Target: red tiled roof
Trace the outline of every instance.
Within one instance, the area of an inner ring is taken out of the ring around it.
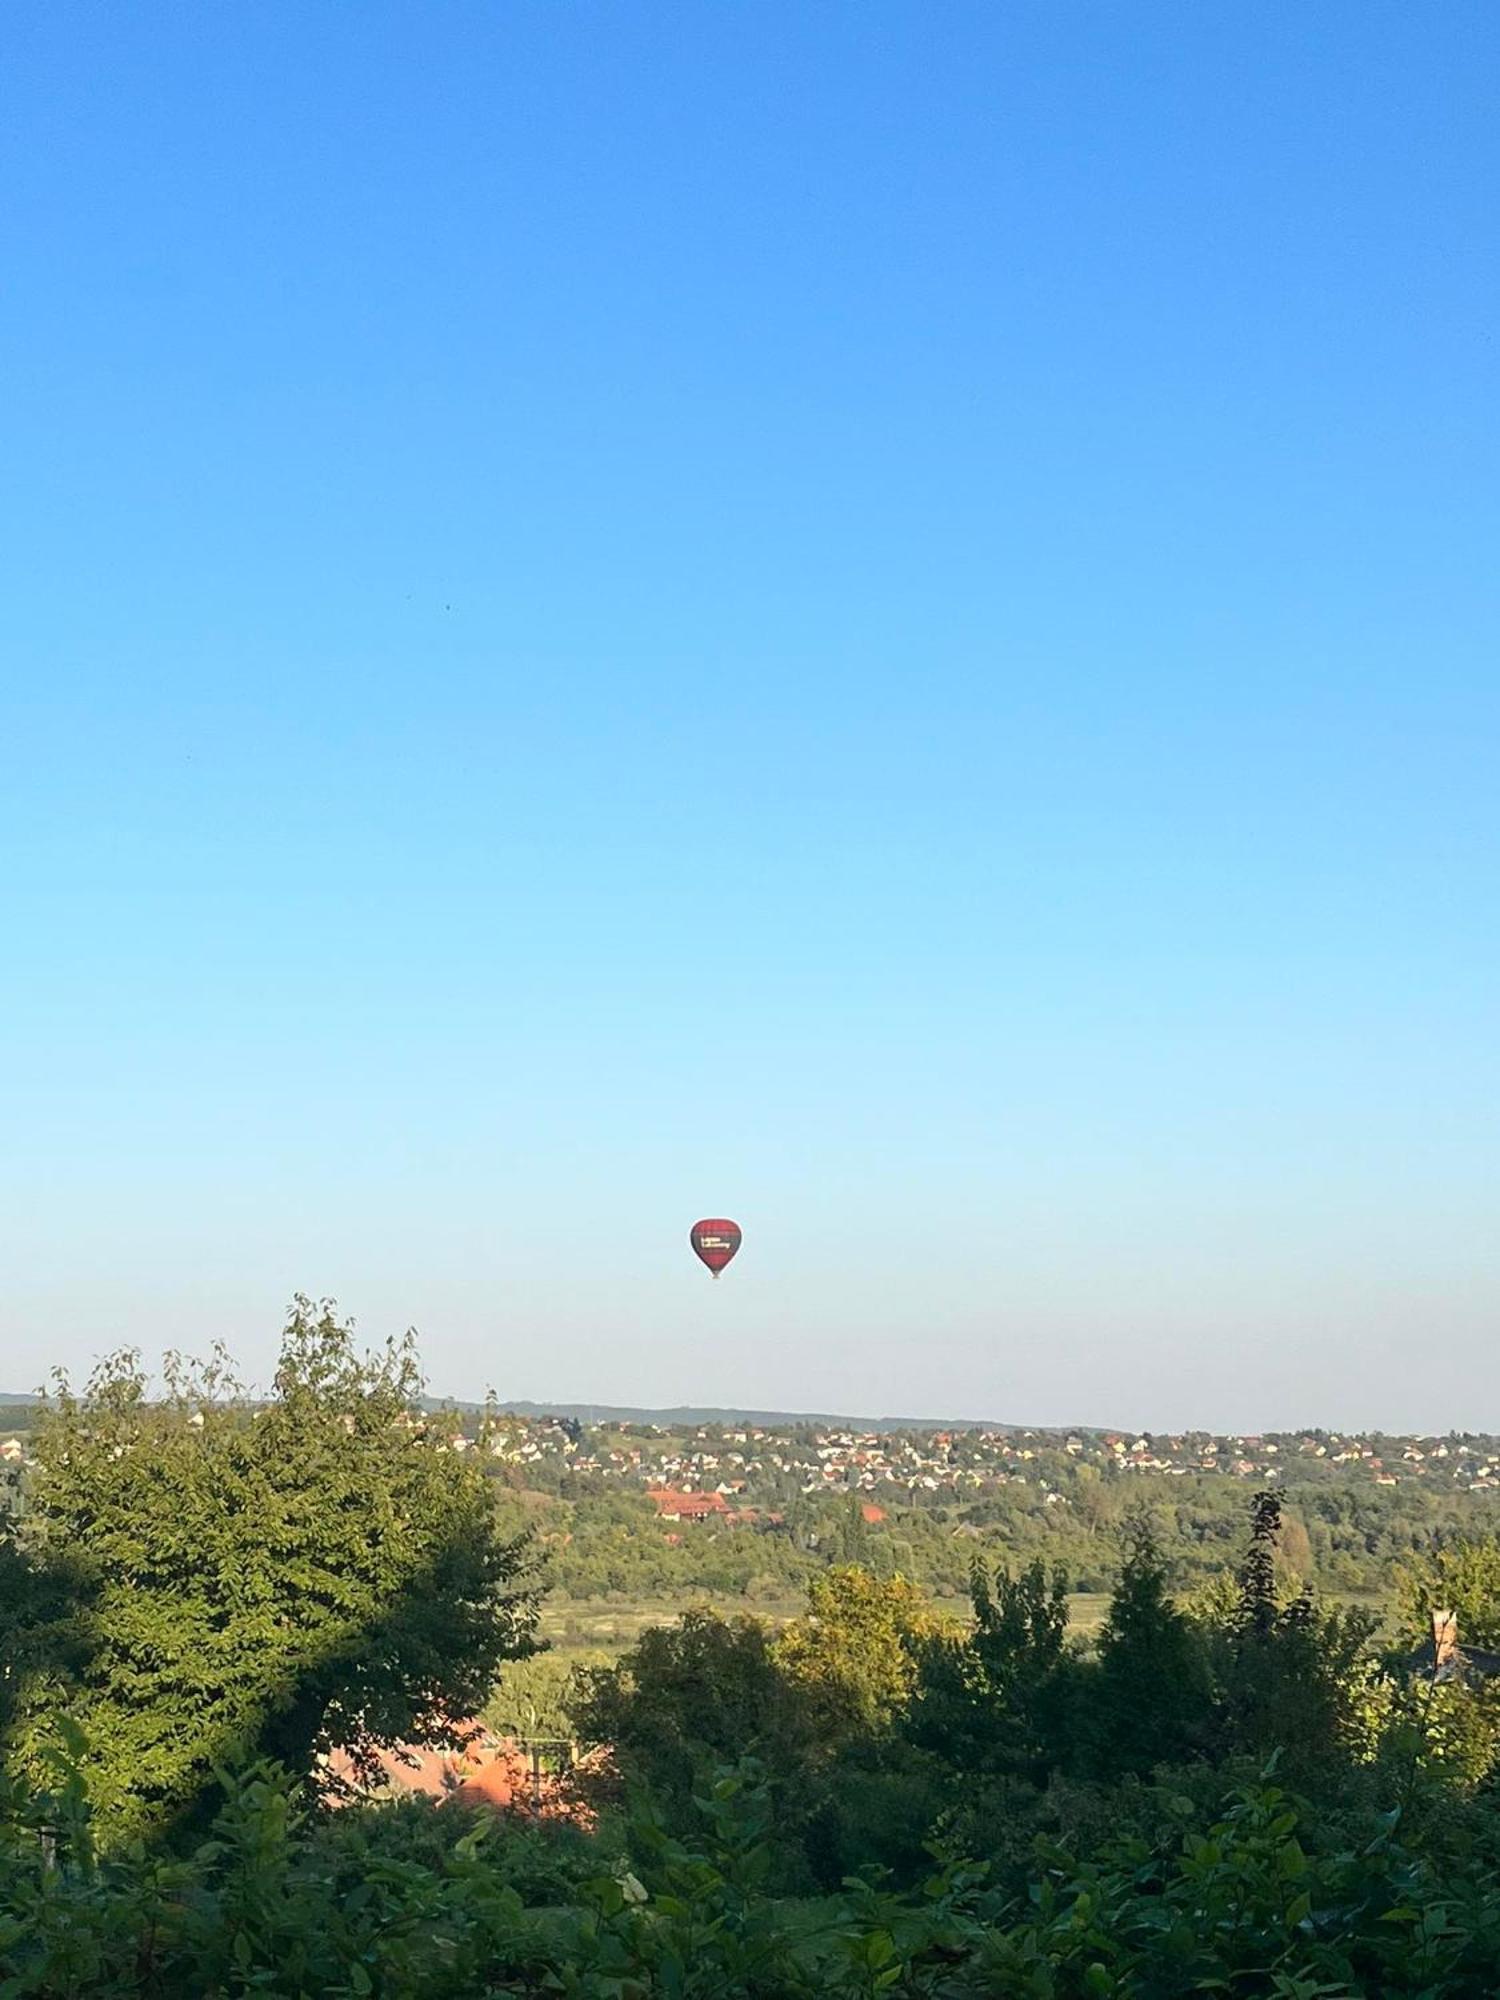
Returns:
[[[420,1795],[436,1800],[451,1799],[527,1813],[572,1815],[556,1778],[547,1775],[537,1784],[521,1746],[511,1739],[498,1737],[474,1723],[466,1746],[460,1750],[407,1747],[378,1751],[375,1789]],[[367,1784],[346,1752],[337,1749],[327,1760],[328,1775],[335,1783],[329,1803],[342,1803],[346,1795],[339,1787],[351,1787],[357,1795],[367,1792]]]
[[[671,1489],[651,1489],[647,1495],[663,1517],[690,1518],[726,1514],[730,1511],[724,1496],[716,1492],[711,1493],[681,1492]]]

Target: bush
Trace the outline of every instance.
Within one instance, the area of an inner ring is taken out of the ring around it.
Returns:
[[[532,1897],[554,1898],[560,1877],[516,1870],[513,1835],[498,1822],[439,1807],[313,1818],[285,1777],[262,1766],[228,1782],[209,1839],[177,1861],[134,1850],[97,1857],[76,1737],[62,1746],[52,1793],[0,1798],[0,1981],[9,2000],[214,2000],[253,1992],[424,2000],[553,1993],[584,2000],[673,1995],[673,2000],[875,2000],[980,2000],[981,1995],[1176,2000],[1207,1992],[1330,1999],[1368,1993],[1462,2000],[1500,1989],[1500,1899],[1489,1864],[1428,1855],[1395,1812],[1360,1846],[1328,1844],[1320,1815],[1265,1776],[1233,1791],[1213,1817],[1164,1794],[1162,1818],[1083,1853],[1037,1838],[1027,1888],[1018,1895],[981,1865],[949,1860],[905,1893],[859,1878],[810,1909],[771,1896],[778,1840],[775,1800],[755,1766],[719,1773],[695,1798],[696,1829],[673,1833],[643,1804],[627,1826],[628,1862],[582,1837],[558,1843],[575,1908],[545,1917]],[[540,1854],[550,1835],[521,1843]]]
[[[513,1890],[529,1908],[576,1903],[581,1886],[598,1873],[606,1846],[567,1819],[535,1820],[459,1800],[436,1802],[413,1797],[335,1811],[310,1823],[307,1860],[315,1870],[328,1870],[336,1894],[353,1894],[370,1875],[395,1864],[439,1873],[465,1844],[480,1846],[486,1863],[500,1883]]]

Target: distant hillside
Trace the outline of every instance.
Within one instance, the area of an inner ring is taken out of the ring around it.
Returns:
[[[590,1424],[605,1423],[654,1424],[668,1429],[713,1424],[731,1427],[784,1428],[797,1425],[854,1428],[867,1431],[1009,1429],[1013,1427],[986,1419],[888,1416],[880,1417],[854,1416],[821,1412],[793,1412],[695,1406],[652,1408],[576,1403],[546,1403],[518,1400],[497,1403],[499,1411],[529,1417],[559,1416]],[[427,1398],[427,1407],[474,1411],[484,1408],[483,1404]]]
[[[885,1416],[874,1417],[822,1412],[794,1412],[699,1406],[652,1408],[569,1402],[547,1403],[524,1400],[498,1402],[499,1411],[526,1417],[558,1416],[589,1424],[612,1423],[656,1425],[668,1430],[707,1425],[783,1429],[793,1426],[841,1427],[876,1432],[946,1429],[1002,1431],[1017,1428],[987,1419]],[[0,1394],[0,1429],[22,1426],[41,1399],[35,1394]],[[468,1400],[427,1397],[422,1399],[423,1408],[475,1413],[487,1407],[482,1403]]]

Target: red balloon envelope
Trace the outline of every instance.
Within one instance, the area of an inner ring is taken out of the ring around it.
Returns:
[[[742,1233],[737,1223],[724,1219],[705,1219],[695,1223],[690,1232],[691,1248],[716,1279],[736,1254],[742,1241]]]

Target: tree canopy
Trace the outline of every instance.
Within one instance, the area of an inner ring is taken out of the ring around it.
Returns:
[[[100,1364],[80,1394],[61,1382],[35,1430],[36,1473],[23,1562],[32,1606],[29,1676],[9,1690],[10,1754],[34,1769],[60,1692],[90,1746],[93,1794],[121,1829],[159,1825],[193,1807],[218,1766],[265,1754],[298,1771],[337,1745],[366,1761],[380,1745],[446,1741],[485,1704],[500,1660],[529,1651],[536,1609],[525,1543],[501,1534],[476,1452],[454,1452],[450,1430],[413,1414],[422,1384],[411,1336],[364,1354],[333,1306],[298,1298],[291,1310],[270,1395],[250,1400],[221,1351],[201,1368],[169,1356],[164,1395],[153,1397],[138,1353],[119,1352]],[[72,1613],[55,1603],[64,1558],[74,1587]],[[39,1641],[50,1628],[68,1641],[49,1650]]]

